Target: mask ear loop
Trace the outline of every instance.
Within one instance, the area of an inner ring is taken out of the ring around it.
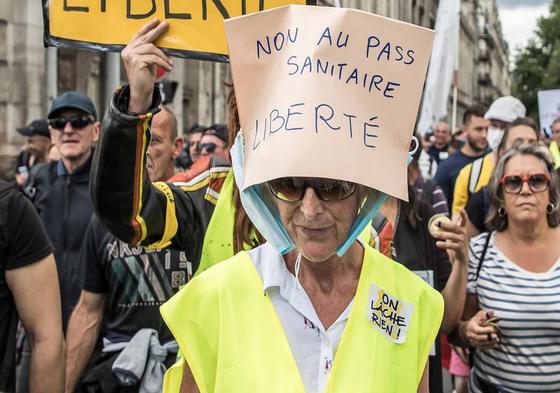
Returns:
[[[414,146],[410,152],[408,153],[410,157],[413,157],[416,153],[418,150],[420,146],[420,144],[416,136],[412,136],[412,139],[410,139],[414,142]]]
[[[388,195],[384,193],[380,193],[375,200],[371,200],[371,194],[366,200],[366,201],[362,207],[363,211],[358,216],[356,220],[352,226],[348,238],[338,247],[336,254],[341,257],[348,249],[361,232],[371,221],[378,212],[386,199]],[[417,152],[420,147],[420,143],[416,137],[412,136],[411,140],[414,141],[414,146],[412,150],[408,152],[407,160],[407,166],[413,161],[413,155]]]
[[[295,269],[294,267],[295,272],[295,276],[298,290],[302,290],[303,288],[299,280],[299,274],[301,263],[302,256],[301,252],[298,252],[298,253],[295,264]]]

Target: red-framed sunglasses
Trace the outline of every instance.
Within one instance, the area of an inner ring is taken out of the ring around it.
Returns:
[[[502,185],[504,192],[511,194],[517,194],[521,192],[524,183],[527,183],[531,191],[535,193],[542,192],[548,189],[548,186],[550,182],[550,176],[545,173],[536,173],[528,176],[512,175],[503,176],[500,181],[501,186]]]

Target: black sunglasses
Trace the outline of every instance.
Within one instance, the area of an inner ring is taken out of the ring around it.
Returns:
[[[210,154],[212,154],[216,149],[218,147],[217,144],[213,143],[202,143],[204,144],[199,143],[197,146],[197,150],[199,153],[203,151],[201,150],[205,150]]]
[[[73,129],[81,129],[85,127],[90,124],[94,123],[95,120],[89,116],[83,115],[75,115],[77,116],[65,117],[60,117],[49,119],[49,125],[53,128],[59,130],[63,130],[69,121]]]
[[[356,191],[356,184],[351,182],[331,179],[319,178],[308,179],[299,177],[287,177],[273,180],[268,182],[269,189],[276,198],[286,202],[296,202],[302,200],[307,188],[312,188],[319,199],[326,202],[343,200],[351,196]]]

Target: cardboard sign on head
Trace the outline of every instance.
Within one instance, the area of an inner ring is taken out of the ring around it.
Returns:
[[[407,157],[427,68],[434,32],[427,29],[352,9],[297,6],[293,5],[226,20],[225,25],[232,72],[245,147],[243,189],[276,178],[290,176],[323,177],[352,181],[402,199],[407,200]]]

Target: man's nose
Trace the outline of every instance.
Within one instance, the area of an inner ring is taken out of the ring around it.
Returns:
[[[301,201],[300,209],[306,219],[310,221],[323,212],[323,206],[322,202],[318,197],[313,188],[307,187],[305,191],[304,190],[304,195]]]
[[[66,121],[65,125],[63,129],[64,132],[66,133],[70,133],[75,132],[74,128],[72,126],[70,121]]]

